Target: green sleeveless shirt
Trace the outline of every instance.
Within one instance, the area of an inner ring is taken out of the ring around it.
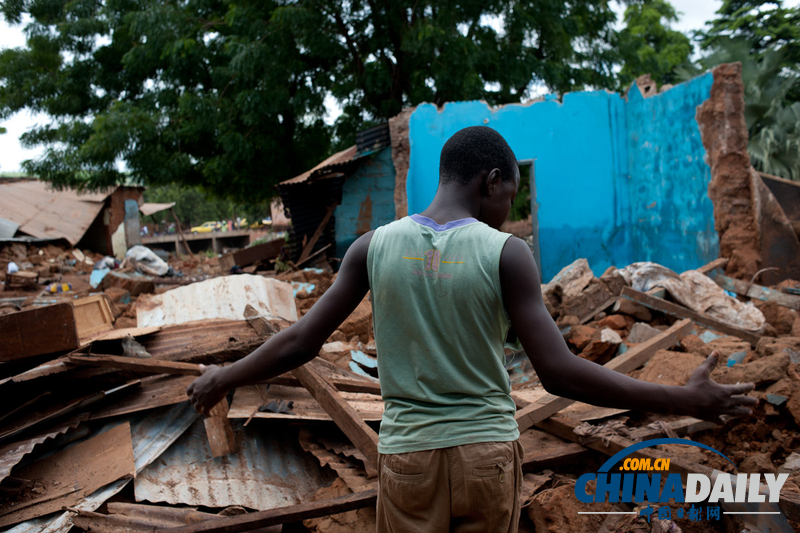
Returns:
[[[378,369],[385,409],[380,429],[378,450],[382,453],[401,453],[483,442],[516,440],[519,435],[508,375],[504,367],[503,344],[510,325],[503,305],[499,274],[500,255],[509,234],[499,232],[473,218],[457,220],[441,226],[429,218],[415,214],[376,229],[370,244],[367,259],[378,360]]]

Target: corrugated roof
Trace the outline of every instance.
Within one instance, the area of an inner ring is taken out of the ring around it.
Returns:
[[[19,231],[34,237],[45,238],[64,238],[74,245],[80,240],[102,209],[106,198],[113,192],[101,193],[79,194],[74,191],[54,191],[45,182],[24,180],[19,182],[9,182],[0,184],[0,212],[5,219],[19,225]]]
[[[138,207],[140,211],[145,216],[154,214],[161,211],[169,209],[177,204],[174,202],[169,203],[144,203]]]
[[[293,178],[280,183],[280,185],[286,185],[300,183],[322,174],[327,171],[334,170],[336,166],[348,163],[354,160],[357,154],[357,146],[354,145],[331,156],[314,167],[310,170]]]

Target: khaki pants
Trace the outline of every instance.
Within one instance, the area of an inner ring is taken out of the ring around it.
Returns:
[[[480,443],[447,448],[397,454],[380,454],[379,459],[379,492],[377,506],[377,533],[517,533],[520,511],[519,497],[522,477],[523,448],[518,441]]]

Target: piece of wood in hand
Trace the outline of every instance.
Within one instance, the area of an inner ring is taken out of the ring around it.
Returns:
[[[227,399],[223,398],[220,402],[211,409],[209,416],[204,419],[204,423],[211,452],[213,457],[219,457],[238,452],[238,444],[230,421],[227,417],[229,407]]]
[[[364,422],[353,408],[342,398],[334,387],[318,374],[310,363],[294,369],[293,374],[331,417],[337,425],[353,443],[366,459],[365,464],[370,477],[377,475],[378,455],[377,447],[378,443],[378,434]]]

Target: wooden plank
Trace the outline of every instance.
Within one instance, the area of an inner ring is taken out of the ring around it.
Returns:
[[[73,355],[69,357],[69,362],[76,364],[105,368],[109,368],[155,374],[174,374],[200,376],[201,374],[198,364],[154,359],[145,359],[130,357],[107,355]]]
[[[671,347],[691,332],[694,326],[690,320],[682,320],[663,332],[647,341],[636,346],[620,356],[616,357],[603,366],[617,372],[626,373],[636,369],[654,356],[657,351]],[[555,414],[575,402],[569,399],[548,394],[524,408],[517,411],[515,418],[518,422],[519,430],[523,431],[537,423]]]
[[[0,513],[0,527],[20,522],[61,510],[65,506],[75,505],[94,492],[107,484],[122,478],[133,477],[135,470],[130,425],[126,422],[112,429],[85,441],[14,471],[15,477],[31,480],[40,480],[42,492],[35,497],[16,505],[5,506]]]
[[[209,416],[204,419],[204,423],[209,444],[210,449],[213,457],[222,457],[233,453],[237,453],[239,448],[231,423],[228,417],[229,404],[225,397],[220,402],[211,409]]]
[[[123,339],[129,335],[133,337],[139,337],[155,333],[161,330],[163,326],[148,326],[150,327],[139,328],[135,327],[115,329],[95,336],[89,339],[81,339],[82,346],[98,341],[119,340]]]
[[[333,421],[330,416],[307,390],[302,387],[275,385],[270,385],[268,389],[264,384],[241,387],[235,391],[228,418],[246,419],[251,418],[320,421]],[[384,405],[380,395],[365,393],[358,393],[340,392],[339,394],[358,414],[363,421],[380,421],[384,410]],[[271,402],[279,403],[282,401],[293,404],[289,413],[259,412],[258,408]]]
[[[293,374],[314,397],[356,447],[366,458],[366,466],[377,474],[378,456],[377,446],[378,442],[378,434],[364,422],[352,406],[343,399],[335,388],[319,375],[312,365],[307,364],[293,370]]]
[[[341,378],[326,378],[335,388],[341,392],[364,393],[374,394],[380,396],[381,394],[380,384],[364,380]],[[302,384],[295,378],[286,373],[282,375],[271,379],[265,383],[279,385],[297,387],[302,387]]]
[[[362,508],[375,506],[377,502],[377,489],[374,488],[328,500],[323,500],[231,517],[214,520],[172,529],[157,529],[155,533],[235,533],[252,530],[258,528],[301,521],[308,519],[331,515]]]
[[[184,234],[182,230],[181,224],[172,206],[169,210],[172,215],[176,223],[177,230],[180,238],[188,253],[192,258],[194,260],[196,260],[196,257],[190,247]]]
[[[709,263],[695,270],[701,273],[707,275],[712,272],[718,269],[724,269],[727,265],[730,259],[722,257],[712,261]]]
[[[697,323],[709,328],[725,334],[735,336],[749,342],[752,346],[756,346],[760,336],[732,326],[714,318],[704,313],[700,313],[677,304],[634,290],[629,287],[625,287],[622,292],[621,296],[652,309],[671,316],[684,319],[690,319]]]
[[[285,241],[281,238],[270,241],[223,255],[220,259],[220,266],[224,272],[228,273],[233,266],[245,267],[259,261],[265,262],[278,256]]]
[[[726,276],[718,272],[709,275],[721,288],[753,299],[757,299],[763,301],[771,301],[788,308],[800,310],[800,296],[789,294],[779,291]]]
[[[338,201],[329,206],[321,222],[308,242],[303,249],[297,262],[298,264],[303,263],[310,254],[312,250],[328,223],[335,209],[338,205]]]
[[[64,303],[0,316],[0,362],[12,361],[33,356],[77,349],[80,345],[75,322],[73,306],[69,303]]]
[[[93,410],[90,416],[92,420],[132,413],[164,406],[177,404],[188,400],[186,389],[196,378],[192,376],[170,375],[166,376],[161,375],[157,376],[149,376],[140,380],[139,384],[131,393],[112,404]]]
[[[588,313],[584,316],[579,318],[580,324],[584,324],[595,318],[600,312],[604,311],[610,307],[615,304],[618,298],[617,296],[613,296]]]
[[[86,297],[77,299],[72,302],[74,310],[75,322],[79,338],[84,339],[113,329],[114,318],[112,314],[105,296],[101,294],[97,294]]]

